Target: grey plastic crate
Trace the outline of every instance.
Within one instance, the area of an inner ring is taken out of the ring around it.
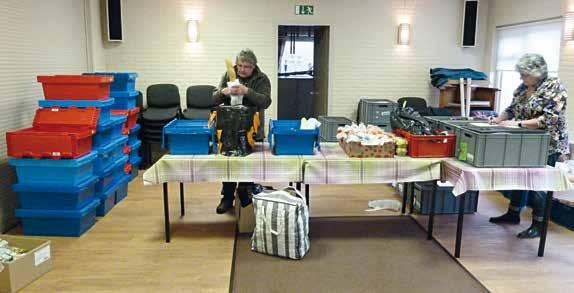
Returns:
[[[459,137],[461,134],[461,127],[469,125],[470,123],[481,122],[487,122],[488,120],[484,119],[480,119],[474,118],[470,119],[457,116],[426,116],[427,120],[430,122],[432,127],[440,128],[449,133],[454,133],[457,138],[456,140],[455,157],[458,157],[459,148],[459,144],[461,140]]]
[[[365,124],[371,124],[376,125],[381,123],[390,125],[390,114],[393,109],[397,107],[397,103],[393,101],[386,99],[364,99],[364,98],[359,101],[358,114],[358,122],[361,122]]]
[[[435,198],[435,214],[457,214],[460,202],[460,196],[456,197],[452,194],[453,187],[445,187],[437,186]],[[430,201],[433,184],[437,183],[428,183],[416,182],[412,191],[415,198],[414,207],[415,212],[422,214],[430,214],[431,201]],[[473,213],[477,211],[478,199],[478,191],[468,191],[465,195],[465,200],[464,213]]]
[[[479,127],[466,125],[459,128],[461,129],[458,158],[476,167],[544,167],[547,163],[548,150],[550,138],[546,131],[542,130],[519,128],[515,129],[500,127]],[[467,150],[465,157],[463,150],[465,146]]]
[[[353,121],[345,117],[329,116],[318,116],[318,120],[321,124],[320,129],[320,133],[321,141],[332,142],[337,142],[336,136],[337,132],[337,128],[343,126],[348,125],[352,125]]]

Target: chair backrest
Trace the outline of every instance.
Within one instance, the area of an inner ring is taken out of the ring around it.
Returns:
[[[215,107],[216,105],[213,100],[212,96],[216,86],[208,85],[194,85],[188,87],[186,93],[186,100],[187,108],[198,108],[202,109]]]
[[[180,107],[180,97],[179,90],[177,86],[172,84],[156,84],[150,85],[147,89],[146,98],[148,107],[161,108],[165,108]]]
[[[403,98],[399,98],[397,102],[399,107],[402,107],[405,102],[406,102],[406,106],[410,107],[417,111],[426,110],[427,106],[426,100],[424,98],[416,97],[401,97]]]

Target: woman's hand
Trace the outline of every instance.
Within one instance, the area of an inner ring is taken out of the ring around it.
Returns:
[[[498,124],[502,122],[499,117],[491,117],[493,116],[489,117],[489,123],[492,124]]]
[[[504,120],[506,121],[502,121],[498,123],[499,125],[507,127],[518,127],[518,123],[517,121],[509,120]]]

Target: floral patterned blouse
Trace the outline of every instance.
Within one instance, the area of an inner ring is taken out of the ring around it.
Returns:
[[[567,91],[561,83],[558,78],[549,77],[540,82],[536,89],[531,96],[527,97],[527,87],[522,83],[514,92],[514,98],[511,104],[505,111],[508,115],[508,119],[525,120],[536,118],[538,123],[538,128],[547,130],[550,135],[550,141],[549,154],[555,153],[570,154],[567,125],[566,121]]]

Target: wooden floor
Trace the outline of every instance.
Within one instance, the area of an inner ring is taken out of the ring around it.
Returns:
[[[186,185],[187,194],[186,217],[179,218],[179,200],[176,184],[170,185],[171,194],[170,201],[172,225],[172,241],[169,245],[164,242],[164,233],[161,185],[144,187],[141,182],[141,172],[139,177],[130,184],[128,197],[111,211],[106,217],[99,219],[93,228],[80,238],[51,237],[54,266],[50,272],[27,287],[24,292],[228,292],[229,288],[234,241],[235,221],[233,214],[218,215],[213,211],[219,200],[219,184],[204,184]],[[490,290],[494,292],[565,292],[574,290],[574,233],[551,223],[545,258],[536,257],[538,240],[517,240],[515,234],[529,225],[528,220],[524,220],[521,226],[499,226],[488,223],[488,216],[499,214],[506,209],[507,202],[496,193],[483,193],[479,202],[479,213],[465,217],[465,224],[462,255],[459,262]],[[311,217],[368,215],[375,216],[395,214],[387,211],[366,212],[368,200],[397,197],[395,191],[387,185],[334,185],[330,186],[312,186]],[[456,220],[455,216],[438,216],[435,228],[437,240],[453,253]],[[419,217],[419,221],[425,223],[427,217]],[[17,229],[10,234],[19,234]]]

